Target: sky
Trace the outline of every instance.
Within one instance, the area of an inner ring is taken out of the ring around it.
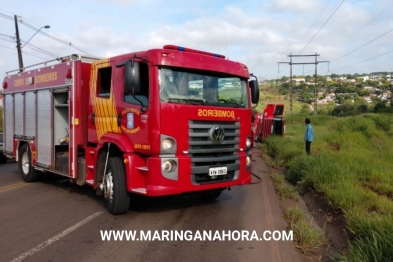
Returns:
[[[317,71],[319,75],[367,73],[384,71],[393,72],[393,0],[261,0],[257,1],[245,0],[199,0],[195,1],[183,0],[72,0],[65,1],[17,0],[0,0],[0,79],[4,78],[7,72],[19,68],[16,46],[14,14],[18,16],[19,33],[22,44],[29,42],[22,49],[23,65],[27,66],[51,60],[72,54],[82,54],[103,58],[130,52],[162,47],[167,44],[177,45],[225,55],[229,59],[246,64],[251,72],[260,80],[281,78],[290,75],[290,55],[315,55],[291,58],[293,63],[314,63],[319,60]],[[292,64],[292,75],[313,75],[315,71],[315,64]],[[42,27],[49,24],[48,30]],[[39,51],[33,49],[38,46]]]

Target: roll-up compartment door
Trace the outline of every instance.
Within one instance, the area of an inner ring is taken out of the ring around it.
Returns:
[[[52,119],[52,100],[53,98],[52,93],[48,90],[38,90],[37,93],[37,137],[36,141],[37,149],[37,165],[49,168],[52,162],[51,160],[53,144],[51,123]]]
[[[35,132],[36,126],[36,112],[35,101],[36,97],[35,96],[35,92],[30,91],[32,92],[26,92],[25,95],[25,134],[24,134],[28,139],[32,139],[36,136]]]
[[[15,93],[14,98],[15,104],[14,108],[15,112],[14,118],[15,116],[15,129],[14,134],[17,136],[22,137],[24,133],[24,94],[22,93]]]
[[[13,145],[14,125],[14,116],[13,103],[14,97],[10,94],[6,94],[8,95],[4,95],[4,124],[5,128],[3,136],[4,148],[6,152],[12,153],[13,151]]]

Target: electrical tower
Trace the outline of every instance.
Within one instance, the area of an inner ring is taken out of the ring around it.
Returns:
[[[292,97],[293,93],[292,80],[292,65],[297,65],[314,64],[315,66],[315,78],[314,97],[314,114],[317,114],[317,67],[318,63],[325,63],[330,61],[318,61],[317,58],[320,55],[316,53],[313,55],[292,55],[292,53],[289,53],[291,54],[287,56],[290,57],[290,62],[278,62],[278,65],[282,63],[289,64],[290,66],[290,113],[292,116],[292,101],[293,101]],[[310,56],[315,56],[315,62],[304,62],[296,63],[292,62],[292,57],[308,57]]]

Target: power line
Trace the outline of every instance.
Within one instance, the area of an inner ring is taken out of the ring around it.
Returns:
[[[363,45],[348,53],[332,61],[332,63],[343,58],[343,57],[348,56],[348,55],[353,53],[367,45],[371,43],[385,35],[392,31],[393,31],[393,29],[390,30],[374,39]]]
[[[88,52],[76,46],[70,42],[69,42],[58,37],[52,35],[43,31],[39,31],[39,33],[60,43],[64,44],[73,48],[81,52],[86,55],[94,57],[96,57]],[[38,31],[39,29],[26,21],[22,20],[22,19],[19,15],[18,17],[18,22],[31,29],[35,31]],[[14,20],[15,19],[11,16],[1,13],[0,12],[0,17],[2,17],[10,20]]]
[[[292,65],[297,65],[314,64],[315,66],[315,77],[314,96],[314,114],[318,113],[317,112],[317,75],[317,67],[318,63],[327,63],[330,61],[318,61],[317,58],[320,55],[316,53],[313,55],[293,55],[291,54],[287,56],[290,57],[290,62],[278,62],[278,65],[282,63],[285,63],[290,65],[290,114],[292,114],[292,95],[293,91],[292,84]],[[294,63],[292,58],[295,57],[310,57],[312,56],[316,57],[315,58],[315,62],[308,62]]]
[[[340,7],[344,2],[346,0],[343,0],[340,4],[329,17],[316,33],[308,42],[303,48],[297,55],[300,55],[303,51],[311,42],[321,30],[327,23]],[[283,69],[284,70],[286,67]]]
[[[39,33],[54,40],[58,42],[69,46],[87,55],[92,56],[94,57],[95,56],[91,54],[84,50],[65,40],[61,39],[43,31],[39,31]],[[36,31],[37,31],[40,29],[36,27],[25,21],[21,19],[20,17],[19,22],[27,27]]]
[[[49,56],[57,58],[61,56],[59,56],[54,54],[41,48],[35,46],[31,44],[28,44],[26,45],[32,49],[45,54]],[[1,40],[7,41],[15,43],[16,39],[16,37],[6,35],[2,34],[0,34],[0,38],[1,36],[3,39],[1,38],[0,39]],[[25,41],[21,40],[21,42],[27,43]],[[4,38],[8,38],[10,39],[5,39]],[[24,50],[23,53],[25,53]]]
[[[383,54],[369,58],[365,60],[359,62],[346,66],[338,68],[333,69],[330,71],[335,71],[345,68],[353,66],[357,64],[366,62],[373,59],[386,55],[393,52],[393,50],[388,52],[387,52]]]
[[[0,46],[1,47],[13,50],[15,49],[13,48],[1,45]]]
[[[25,54],[39,58],[43,60],[48,60],[44,58],[43,58],[27,52],[22,52]],[[15,48],[8,47],[6,46],[0,45],[0,47],[7,48],[8,49],[15,50]]]
[[[322,10],[321,11],[314,20],[309,27],[306,32],[303,36],[302,39],[306,37],[307,34],[311,28],[315,23],[316,21],[320,16],[326,8],[327,7],[331,0],[329,0]]]
[[[2,37],[1,40],[12,42],[15,42],[15,40],[16,42],[15,37],[2,34],[0,34],[0,37]]]
[[[350,52],[332,61],[331,63],[333,63],[353,53],[357,51],[362,48],[378,39],[387,34],[391,32],[392,30],[393,32],[393,29],[390,29],[390,30],[381,35],[374,39],[361,46]],[[322,67],[324,67],[323,65]],[[309,70],[308,72],[310,72]]]
[[[47,55],[55,58],[59,58],[61,56],[57,55],[56,55],[45,50],[30,44],[27,44],[27,46],[36,51],[43,53]]]
[[[365,27],[365,26],[369,24],[380,16],[389,9],[393,6],[393,4],[392,4],[377,15],[372,19],[364,24],[359,28],[350,34],[349,33],[348,38]],[[346,41],[344,40],[338,43],[339,44],[340,44]]]
[[[316,33],[309,41],[303,49],[298,53],[298,55],[302,53],[302,52],[310,43],[316,36],[320,31],[326,24],[330,19],[336,12],[344,2],[346,0],[343,0],[340,4],[335,10],[329,17],[321,27]]]

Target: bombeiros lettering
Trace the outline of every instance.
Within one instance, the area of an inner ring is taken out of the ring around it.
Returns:
[[[57,79],[57,72],[50,72],[52,73],[47,73],[39,75],[38,74],[35,78],[35,82],[36,84],[45,82],[56,81]]]
[[[229,117],[234,118],[235,116],[235,111],[231,110],[209,109],[198,109],[198,116],[203,117],[213,117],[224,118]]]

